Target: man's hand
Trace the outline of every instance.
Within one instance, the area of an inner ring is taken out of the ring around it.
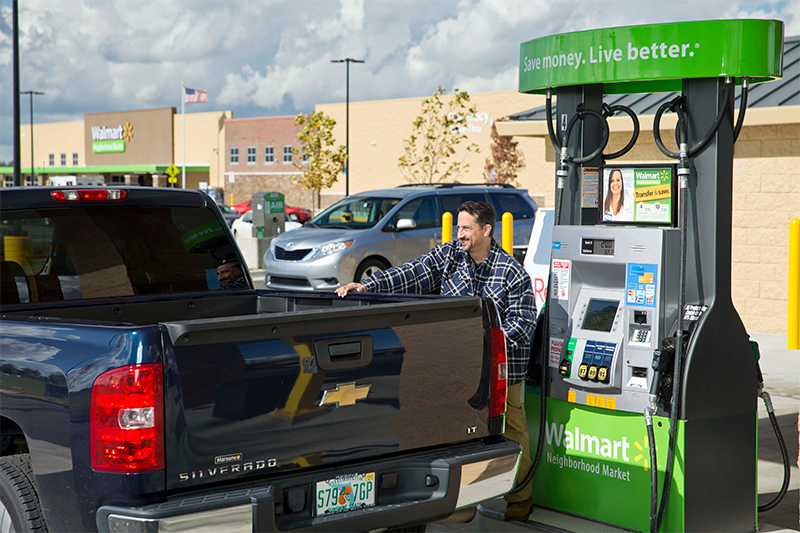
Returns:
[[[366,292],[366,288],[362,283],[353,282],[336,289],[336,294],[343,298],[351,291],[356,292]]]

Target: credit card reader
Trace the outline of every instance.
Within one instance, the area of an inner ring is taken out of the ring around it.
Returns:
[[[550,396],[576,403],[639,413],[648,403],[653,351],[670,332],[677,318],[680,247],[679,231],[671,228],[603,226],[555,226],[553,236],[550,324]]]

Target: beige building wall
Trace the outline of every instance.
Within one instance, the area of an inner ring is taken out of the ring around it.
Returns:
[[[732,262],[731,266],[733,302],[747,330],[787,335],[789,225],[792,218],[800,218],[800,106],[778,108],[749,110],[741,133],[735,146],[733,180]],[[503,133],[532,134],[545,148],[545,156],[539,169],[543,174],[534,181],[545,183],[544,191],[547,205],[551,205],[555,187],[555,154],[546,132],[546,124],[542,121],[532,124],[517,123],[501,129]],[[666,158],[656,147],[652,133],[652,116],[640,117],[641,133],[636,145],[627,155],[615,161],[627,163],[675,162]],[[613,118],[609,120],[612,133],[607,151],[612,152],[622,148],[630,139],[630,121],[626,118]],[[662,138],[671,150],[678,151],[673,140],[674,116],[665,117]]]
[[[203,172],[187,172],[186,189],[198,190],[200,182],[208,182],[209,186],[213,186],[224,189],[225,185],[224,177],[225,161],[225,120],[233,118],[233,111],[214,111],[203,113],[189,113],[185,114],[186,132],[186,166],[199,166],[208,165],[209,169],[207,174]],[[173,162],[180,169],[183,164],[183,116],[177,112],[173,117],[174,140],[173,145]],[[181,178],[179,174],[177,185],[181,186]]]
[[[39,173],[44,164],[44,168],[62,168],[60,158],[61,152],[67,155],[65,173],[72,173],[73,167],[75,172],[80,172],[80,167],[86,166],[84,143],[84,121],[79,121],[68,122],[33,124],[33,154],[35,158],[34,165]],[[22,172],[27,174],[31,163],[30,123],[20,125],[21,136],[20,145]],[[78,153],[79,168],[73,166],[73,153]],[[54,167],[49,166],[49,153],[54,153]]]
[[[424,97],[362,102],[351,102],[349,107],[350,193],[394,187],[408,183],[397,166],[398,160],[404,153],[403,140],[411,136],[413,120],[421,113],[421,103]],[[470,94],[469,105],[477,107],[477,114],[488,113],[486,120],[468,122],[472,130],[458,148],[458,152],[453,156],[457,161],[464,157],[464,148],[471,143],[477,143],[480,153],[469,155],[465,161],[468,167],[457,179],[464,183],[482,183],[485,160],[490,154],[490,135],[492,122],[508,115],[543,105],[545,97],[519,94],[516,90]],[[544,142],[540,139],[522,138],[518,147],[524,154],[526,165],[518,177],[518,186],[528,190],[534,199],[541,195],[549,185],[549,180],[545,178]],[[337,121],[334,133],[338,144],[345,145],[346,103],[318,104],[315,111],[322,111]],[[343,197],[345,189],[344,176],[329,191],[323,191],[323,205],[328,205]]]

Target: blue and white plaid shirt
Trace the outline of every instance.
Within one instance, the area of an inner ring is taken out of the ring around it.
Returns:
[[[536,306],[530,277],[518,262],[493,241],[487,259],[477,265],[462,248],[459,241],[454,241],[434,247],[431,251],[402,265],[378,272],[363,281],[367,291],[423,294],[435,292],[439,287],[443,296],[479,296],[492,300],[496,305],[506,337],[508,360],[508,386],[519,383],[525,378],[536,320]]]

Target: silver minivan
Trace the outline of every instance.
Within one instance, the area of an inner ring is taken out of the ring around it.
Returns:
[[[498,219],[494,236],[500,242],[502,233],[501,215],[509,211],[514,217],[513,245],[523,247],[528,244],[538,206],[524,190],[507,186],[441,184],[428,186],[409,186],[358,193],[345,198],[328,208],[301,227],[283,234],[273,240],[264,257],[265,283],[268,288],[288,290],[332,290],[351,281],[360,281],[377,271],[401,264],[422,255],[442,241],[442,213],[452,212],[455,225],[459,206],[466,201],[489,202],[494,208]]]

